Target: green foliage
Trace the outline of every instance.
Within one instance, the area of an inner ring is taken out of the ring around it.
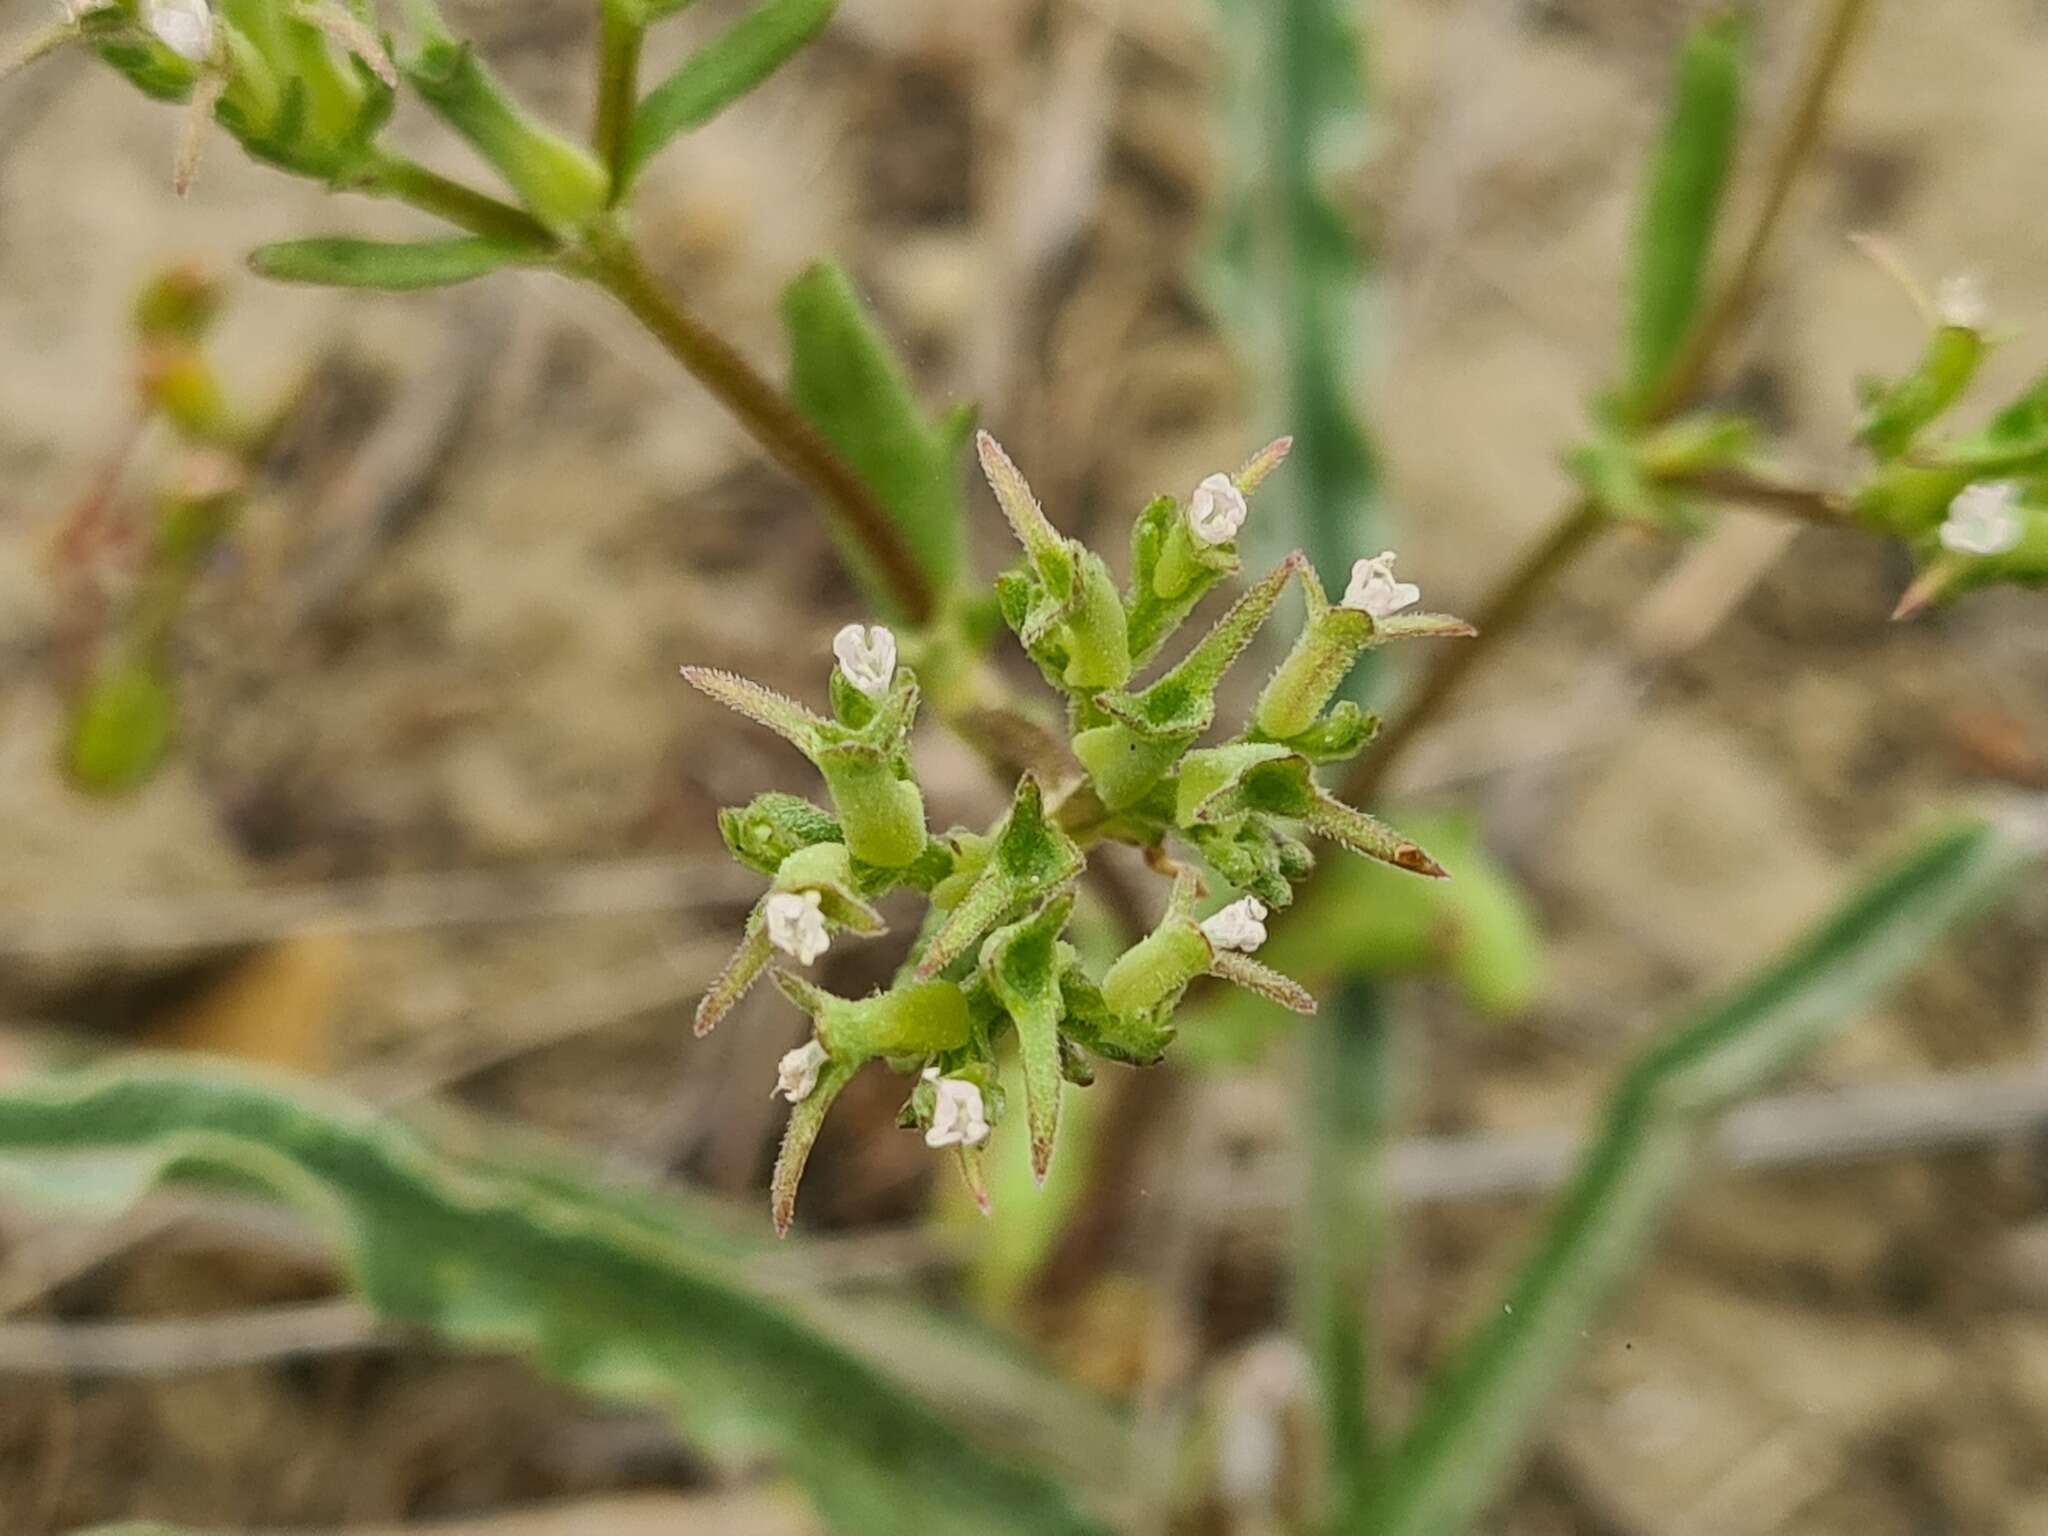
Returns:
[[[249,265],[256,275],[283,282],[402,291],[451,286],[487,275],[508,266],[546,264],[553,258],[549,248],[474,236],[428,241],[396,243],[338,237],[300,240],[262,246],[250,254]]]
[[[972,423],[971,413],[956,413],[937,423],[927,423],[903,367],[843,271],[830,262],[810,266],[783,291],[782,312],[790,350],[792,400],[829,443],[874,489],[920,564],[932,589],[943,597],[956,592],[962,577],[965,523],[957,466],[959,450]],[[858,543],[835,528],[841,551],[872,603],[893,618],[901,618]]]
[[[606,171],[588,151],[538,122],[519,106],[468,45],[442,33],[431,34],[401,66],[406,78],[433,112],[470,143],[518,195],[522,203],[544,226],[560,235],[574,235],[604,210],[611,185]]]
[[[1639,414],[1659,390],[1699,317],[1716,225],[1733,164],[1740,113],[1742,58],[1747,27],[1739,14],[1711,14],[1695,25],[1681,50],[1664,137],[1655,157],[1638,226],[1624,398],[1630,414]]]
[[[627,183],[676,135],[702,126],[761,83],[822,30],[836,8],[837,0],[764,0],[760,6],[697,52],[646,96],[633,117],[622,175]]]
[[[1337,975],[1375,982],[1444,975],[1471,1006],[1491,1016],[1511,1016],[1529,1007],[1541,983],[1543,950],[1530,900],[1518,881],[1489,856],[1470,819],[1451,815],[1411,818],[1410,830],[1440,858],[1454,878],[1424,883],[1375,860],[1345,860],[1332,864],[1320,877],[1313,915],[1278,925],[1260,957],[1279,971],[1306,978],[1313,986]],[[1291,1024],[1284,1014],[1255,996],[1235,991],[1207,998],[1184,1032],[1177,1056],[1182,1064],[1210,1070],[1240,1067],[1255,1061]]]
[[[1670,1031],[1625,1074],[1609,1101],[1604,1125],[1554,1208],[1547,1230],[1501,1306],[1492,1309],[1428,1394],[1415,1425],[1386,1457],[1384,1485],[1351,1529],[1374,1536],[1445,1536],[1471,1528],[1536,1427],[1548,1397],[1577,1357],[1589,1323],[1653,1239],[1664,1213],[1697,1166],[1715,1115],[1784,1074],[1832,1033],[1889,991],[1956,924],[2007,888],[2040,851],[2021,830],[1971,818],[1931,835],[1860,889],[1770,967]]]
[[[115,795],[132,791],[152,777],[167,757],[176,729],[176,712],[172,681],[149,655],[120,655],[91,679],[73,713],[63,763],[74,785],[97,794]]]
[[[1117,593],[1098,554],[1056,530],[1010,458],[983,432],[979,458],[1025,558],[998,582],[998,604],[1028,653],[1065,699],[1081,780],[1055,784],[1025,772],[1005,815],[989,830],[927,834],[907,740],[918,688],[887,630],[850,625],[835,639],[831,719],[745,679],[704,667],[683,669],[694,687],[788,739],[818,767],[833,801],[832,815],[796,796],[770,793],[720,815],[721,831],[739,863],[771,879],[731,959],[698,1008],[698,1031],[712,1027],[783,954],[808,967],[836,936],[879,931],[869,898],[898,885],[926,893],[930,905],[895,985],[858,1002],[833,998],[785,969],[777,983],[815,1022],[815,1041],[785,1059],[782,1090],[794,1106],[770,1196],[777,1227],[787,1227],[802,1172],[833,1100],[863,1063],[877,1058],[914,1079],[900,1122],[955,1153],[977,1201],[987,1198],[983,1144],[1004,1119],[1003,1058],[1012,1036],[1022,1071],[1033,1172],[1042,1180],[1052,1163],[1065,1088],[1091,1082],[1090,1055],[1133,1065],[1157,1062],[1174,1037],[1173,1011],[1196,978],[1210,975],[1296,1012],[1314,1012],[1314,997],[1283,973],[1252,958],[1268,908],[1286,905],[1314,862],[1301,829],[1409,873],[1445,873],[1418,845],[1318,786],[1312,762],[1344,759],[1366,744],[1373,722],[1350,704],[1318,713],[1363,651],[1388,639],[1471,633],[1453,618],[1332,608],[1294,554],[1245,591],[1180,659],[1146,684],[1126,687],[1139,657],[1158,651],[1193,607],[1178,600],[1237,569],[1232,539],[1248,510],[1244,498],[1284,457],[1284,441],[1255,456],[1236,476],[1211,475],[1188,502],[1158,497],[1140,515],[1132,599]],[[1160,925],[1112,959],[1098,981],[1065,936],[1090,845],[1116,839],[1160,854],[1175,841],[1249,896],[1210,922],[1196,919],[1198,881],[1184,876]],[[1212,748],[1195,745],[1216,723],[1218,686],[1267,623],[1297,572],[1311,590],[1308,627],[1343,633],[1339,656],[1321,661],[1294,740],[1284,744],[1240,734]],[[900,1009],[949,997],[946,1030],[920,1035],[903,1024]]]
[[[302,1208],[342,1250],[365,1303],[390,1320],[427,1329],[454,1348],[522,1351],[543,1371],[592,1395],[661,1408],[697,1446],[722,1461],[773,1455],[801,1481],[835,1531],[893,1536],[907,1527],[962,1536],[1075,1536],[1098,1530],[1045,1478],[981,1451],[942,1414],[836,1341],[829,1313],[770,1299],[723,1254],[672,1221],[618,1212],[616,1200],[559,1166],[544,1180],[458,1161],[366,1108],[318,1093],[217,1071],[162,1067],[55,1079],[0,1095],[0,1183],[17,1193],[111,1216],[161,1182],[262,1193]]]

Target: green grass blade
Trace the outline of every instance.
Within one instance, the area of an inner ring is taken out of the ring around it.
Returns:
[[[1300,547],[1326,585],[1341,590],[1353,560],[1378,551],[1382,508],[1377,456],[1358,411],[1371,269],[1369,254],[1331,197],[1332,182],[1350,167],[1331,164],[1333,148],[1361,142],[1370,124],[1363,30],[1370,9],[1351,0],[1222,0],[1233,77],[1227,123],[1229,185],[1215,259],[1219,307],[1264,378],[1276,413],[1265,427],[1295,437],[1286,470],[1265,487],[1251,533],[1272,548]],[[1316,1362],[1325,1409],[1330,1501],[1348,1509],[1361,1497],[1373,1449],[1366,1397],[1376,1348],[1369,1332],[1370,1300],[1387,1214],[1379,1189],[1349,1176],[1349,1169],[1376,1162],[1393,1092],[1387,1004],[1366,983],[1354,981],[1333,990],[1309,1025],[1312,1125],[1307,1135],[1304,1207],[1297,1221],[1297,1329]],[[1341,695],[1363,705],[1371,699],[1376,670],[1369,656],[1348,678]]]
[[[1670,115],[1650,171],[1648,188],[1638,222],[1625,399],[1636,408],[1654,396],[1700,314],[1716,225],[1732,166],[1739,119],[1744,22],[1734,13],[1715,13],[1694,26],[1680,53]]]
[[[911,387],[909,376],[843,270],[823,261],[803,271],[782,293],[782,311],[790,352],[790,391],[797,408],[870,486],[890,514],[936,593],[949,594],[960,578],[964,548],[964,506],[957,456],[961,442],[957,422],[928,423]],[[885,588],[868,569],[864,552],[842,537],[841,551],[870,597],[886,613],[894,608]]]
[[[633,119],[619,177],[625,185],[675,136],[701,126],[757,86],[824,29],[838,0],[768,0],[698,51],[644,97]]]
[[[0,1189],[110,1215],[159,1182],[191,1183],[264,1193],[303,1208],[344,1251],[363,1300],[387,1319],[429,1329],[451,1346],[518,1350],[549,1374],[592,1395],[661,1407],[696,1445],[718,1459],[773,1457],[803,1483],[832,1529],[861,1536],[912,1529],[952,1536],[1074,1536],[1099,1531],[1048,1478],[981,1451],[946,1417],[837,1340],[814,1315],[763,1294],[715,1244],[688,1246],[599,1190],[581,1191],[566,1170],[494,1172],[436,1152],[413,1132],[317,1090],[207,1069],[148,1067],[46,1080],[0,1096]]]
[[[1436,1381],[1413,1428],[1387,1458],[1378,1495],[1349,1529],[1374,1536],[1460,1536],[1493,1499],[1611,1292],[1644,1254],[1671,1202],[1699,1164],[1700,1143],[1719,1112],[1764,1086],[1899,982],[1952,926],[2001,892],[2040,851],[2040,838],[1979,817],[1940,830],[1869,882],[1769,968],[1682,1025],[1629,1069],[1610,1099],[1603,1127],[1553,1211],[1547,1230],[1508,1294]]]
[[[248,264],[256,275],[281,282],[402,291],[450,286],[484,276],[508,266],[546,263],[550,253],[542,247],[477,237],[398,243],[336,237],[299,240],[261,246],[251,253]]]

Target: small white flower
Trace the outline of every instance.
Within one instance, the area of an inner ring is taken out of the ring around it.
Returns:
[[[1982,331],[1989,320],[1989,305],[1980,280],[1975,274],[1966,273],[1947,276],[1937,284],[1935,301],[1936,317],[1942,326]]]
[[[1420,598],[1419,586],[1394,579],[1392,567],[1397,555],[1392,551],[1383,551],[1378,557],[1355,561],[1341,606],[1364,612],[1376,619],[1383,619],[1414,605]]]
[[[828,1054],[820,1041],[814,1039],[786,1053],[779,1061],[777,1085],[770,1095],[780,1094],[792,1105],[807,1099],[815,1089],[820,1070],[828,1059]]]
[[[207,0],[147,0],[146,15],[148,27],[163,44],[181,57],[195,64],[205,63],[212,54],[214,43],[214,21]]]
[[[2023,521],[2017,502],[2019,488],[2011,481],[1994,481],[1971,484],[1955,497],[1939,530],[1939,542],[1951,552],[1980,556],[1995,556],[2011,550],[2022,537]]]
[[[765,923],[771,943],[807,967],[829,949],[830,939],[821,911],[821,894],[815,890],[800,893],[778,892],[768,896],[764,910]]]
[[[893,633],[883,625],[864,627],[856,623],[845,626],[834,637],[833,650],[841,671],[860,692],[878,701],[887,694],[893,681],[897,664],[897,644]]]
[[[990,1133],[981,1092],[975,1083],[955,1078],[936,1077],[934,1069],[927,1069],[926,1078],[935,1080],[936,1098],[931,1125],[925,1136],[927,1146],[936,1149],[954,1145],[975,1146],[986,1140]]]
[[[1200,929],[1214,949],[1254,953],[1265,941],[1268,934],[1263,922],[1268,914],[1267,906],[1256,897],[1246,896],[1222,908],[1200,923]]]
[[[1187,515],[1190,532],[1198,543],[1208,546],[1222,545],[1235,538],[1249,515],[1245,496],[1229,475],[1220,472],[1208,476],[1196,487],[1188,502]]]

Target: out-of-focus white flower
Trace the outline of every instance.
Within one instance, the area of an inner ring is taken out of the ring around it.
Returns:
[[[1419,586],[1395,580],[1392,569],[1397,554],[1386,550],[1377,557],[1355,561],[1341,606],[1364,612],[1376,619],[1383,619],[1414,605],[1420,598]]]
[[[786,1053],[779,1061],[777,1084],[771,1095],[780,1094],[791,1104],[801,1103],[814,1091],[820,1071],[828,1059],[828,1054],[820,1041],[814,1039]]]
[[[1221,545],[1234,539],[1249,515],[1245,496],[1229,475],[1219,472],[1206,477],[1195,489],[1188,502],[1187,517],[1190,532],[1199,544],[1209,546]]]
[[[212,55],[215,31],[213,15],[206,0],[147,0],[146,17],[148,28],[166,47],[188,61],[197,64],[205,63]]]
[[[1973,483],[1955,497],[1938,532],[1941,545],[1952,552],[1980,556],[1995,556],[2011,550],[2021,539],[2024,524],[2018,504],[2018,488],[2011,480]]]
[[[1944,326],[1982,331],[1990,318],[1989,306],[1981,281],[1975,274],[1963,273],[1944,277],[1937,285],[1935,306],[1937,321]]]
[[[1267,906],[1256,897],[1246,896],[1225,906],[1200,923],[1200,929],[1214,949],[1250,953],[1256,951],[1268,938],[1264,920],[1268,914]]]
[[[935,1082],[936,1098],[931,1125],[925,1136],[927,1146],[936,1149],[955,1145],[976,1146],[986,1140],[990,1133],[981,1090],[972,1082],[954,1078],[937,1076],[936,1069],[927,1069],[925,1076]]]
[[[872,699],[879,700],[886,695],[893,681],[897,664],[897,644],[893,633],[884,626],[863,626],[857,623],[845,626],[834,636],[833,651],[841,670],[854,687]]]
[[[830,939],[821,911],[821,894],[815,890],[800,893],[778,892],[768,896],[764,909],[765,924],[771,943],[807,967],[829,949]]]

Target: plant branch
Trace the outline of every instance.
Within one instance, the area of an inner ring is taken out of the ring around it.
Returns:
[[[581,257],[577,269],[623,305],[686,370],[699,380],[782,466],[820,496],[868,556],[909,623],[920,628],[932,620],[938,605],[924,572],[884,506],[861,478],[838,457],[794,406],[730,345],[664,292],[633,247],[617,234],[600,234]]]
[[[1644,425],[1657,425],[1688,405],[1704,379],[1716,351],[1740,313],[1781,228],[1791,189],[1815,146],[1852,43],[1868,13],[1870,0],[1834,0],[1770,163],[1763,201],[1731,275],[1694,328],[1650,402]],[[1550,586],[1605,531],[1605,515],[1592,503],[1580,499],[1567,506],[1482,605],[1477,616],[1478,639],[1445,650],[1369,755],[1358,763],[1344,788],[1353,801],[1370,798],[1383,788],[1406,751],[1435,720],[1482,661],[1499,652],[1502,642],[1520,627]],[[1782,500],[1773,510],[1792,510]]]

